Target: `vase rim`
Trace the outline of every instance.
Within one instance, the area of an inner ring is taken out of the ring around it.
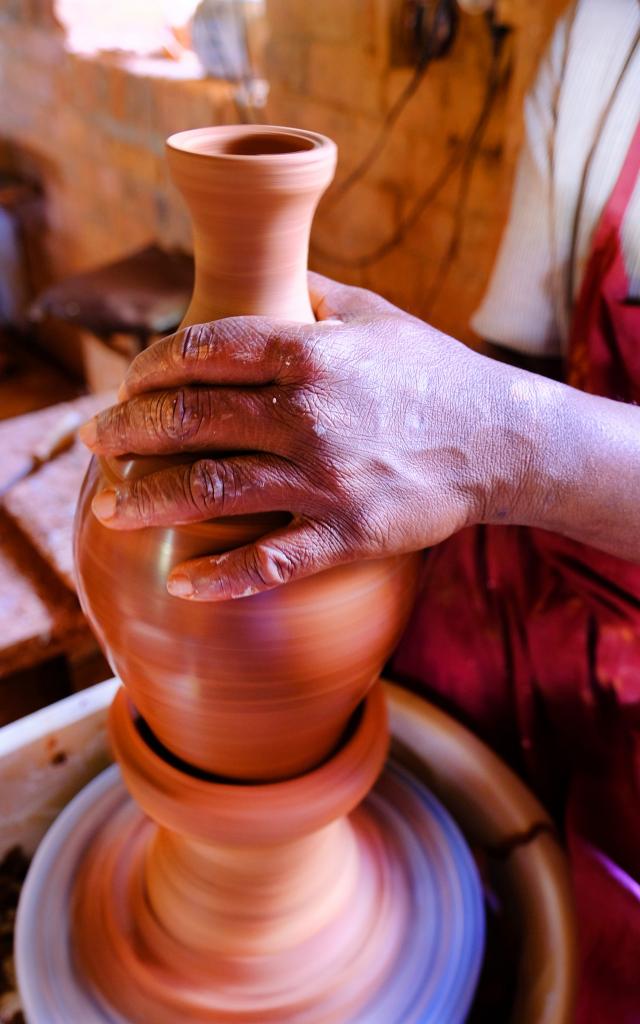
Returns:
[[[324,160],[337,149],[335,143],[325,135],[304,129],[261,124],[235,124],[203,127],[171,134],[166,141],[166,149],[204,159],[213,159],[241,165],[265,161],[270,164],[285,161],[294,161],[296,165]]]

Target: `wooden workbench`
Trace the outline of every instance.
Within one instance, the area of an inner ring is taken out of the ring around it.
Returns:
[[[73,517],[78,493],[90,457],[77,440],[70,449],[9,487],[0,501],[0,682],[58,657],[87,656],[96,646],[75,596],[72,554]],[[112,392],[84,397],[0,422],[0,492],[31,464],[32,454],[44,436],[72,411],[76,411],[82,422],[114,400]],[[22,676],[14,686],[0,685],[0,724],[62,695],[48,684],[43,686],[32,676]],[[49,671],[47,680],[56,679]]]

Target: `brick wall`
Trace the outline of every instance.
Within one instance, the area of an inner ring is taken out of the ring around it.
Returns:
[[[457,336],[470,340],[468,321],[486,285],[508,207],[513,170],[521,138],[521,105],[556,17],[567,7],[566,0],[503,0],[497,4],[500,21],[512,29],[504,43],[500,66],[503,79],[472,173],[459,248],[441,284],[437,287],[443,258],[449,246],[459,202],[459,174],[455,174],[398,245],[385,256],[365,267],[354,266],[394,233],[417,198],[466,139],[478,114],[491,62],[491,42],[484,18],[461,15],[454,48],[442,62],[433,64],[392,131],[389,142],[361,181],[332,206],[330,195],[317,217],[313,263],[324,273],[371,288]],[[409,80],[410,70],[390,67],[390,22],[397,0],[326,0],[319,6],[304,0],[267,0],[271,35],[269,48],[270,116],[276,122],[289,123],[324,132],[336,140],[341,151],[337,183],[357,164],[375,140],[385,113]]]
[[[163,62],[128,69],[112,58],[90,59],[67,53],[44,0],[10,0],[0,14],[0,143],[0,166],[9,160],[7,145],[36,170],[47,188],[49,225],[44,239],[47,273],[53,278],[103,262],[156,238],[166,245],[189,245],[189,232],[182,204],[168,182],[163,156],[164,137],[175,130],[236,120],[231,88],[220,82],[168,78]],[[465,138],[477,114],[490,63],[490,42],[483,19],[463,15],[454,49],[442,63],[432,66],[395,128],[379,160],[341,203],[324,203],[317,216],[312,263],[323,272],[376,289],[394,301],[459,336],[468,337],[467,320],[485,285],[505,214],[520,134],[519,113],[523,95],[552,24],[566,0],[501,0],[502,16],[513,27],[502,58],[505,76],[473,171],[460,248],[440,289],[429,297],[441,258],[448,245],[458,201],[458,178],[451,180],[397,247],[369,267],[344,266],[342,260],[357,260],[394,232],[415,198]],[[265,119],[320,130],[335,138],[340,148],[339,179],[349,172],[375,139],[383,116],[409,78],[410,71],[389,66],[389,19],[398,0],[268,0],[269,43],[266,68],[272,87]]]
[[[89,58],[66,52],[62,33],[53,24],[5,13],[0,15],[0,88],[4,99],[0,106],[0,168],[15,165],[41,180],[47,192],[48,228],[46,235],[46,255],[52,278],[105,262],[155,238],[168,246],[189,246],[190,238],[186,212],[169,181],[164,158],[164,139],[173,132],[210,123],[221,123],[236,120],[231,88],[222,82],[170,77],[174,66],[170,61],[132,61],[127,65],[113,57]]]

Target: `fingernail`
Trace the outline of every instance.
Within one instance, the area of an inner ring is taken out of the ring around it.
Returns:
[[[91,419],[80,427],[78,431],[78,436],[82,443],[91,448],[94,446],[97,440],[97,427],[95,419]]]
[[[185,574],[178,574],[169,578],[167,582],[167,589],[172,596],[183,597],[188,597],[193,595],[194,589],[192,582]]]
[[[114,516],[116,509],[117,495],[115,490],[108,489],[101,492],[95,496],[92,502],[92,511],[100,520],[109,520]]]
[[[119,402],[125,401],[127,397],[127,391],[125,381],[119,387],[117,393],[117,398]]]

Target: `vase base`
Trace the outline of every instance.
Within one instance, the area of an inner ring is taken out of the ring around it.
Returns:
[[[20,908],[17,953],[20,986],[29,1024],[132,1024],[181,1020],[217,1024],[277,1022],[283,1024],[396,1024],[464,1021],[472,999],[482,958],[484,923],[480,885],[472,858],[456,825],[436,799],[401,766],[390,763],[373,792],[349,820],[364,854],[375,860],[373,902],[363,895],[363,908],[353,907],[343,921],[344,927],[316,948],[317,960],[298,955],[289,966],[298,965],[283,987],[282,961],[271,965],[278,968],[281,984],[277,989],[267,956],[260,965],[239,958],[213,961],[206,977],[184,978],[184,950],[179,968],[152,962],[136,934],[131,887],[136,885],[151,825],[127,794],[116,766],[107,770],[80,793],[55,823],[40,848],[29,873]],[[77,951],[72,948],[72,907],[79,877],[81,887],[88,884],[86,911],[91,914],[90,941]],[[106,997],[87,980],[87,964],[93,976],[112,978]],[[357,919],[360,910],[369,915],[364,943]],[[358,948],[349,950],[345,929],[360,939]]]

